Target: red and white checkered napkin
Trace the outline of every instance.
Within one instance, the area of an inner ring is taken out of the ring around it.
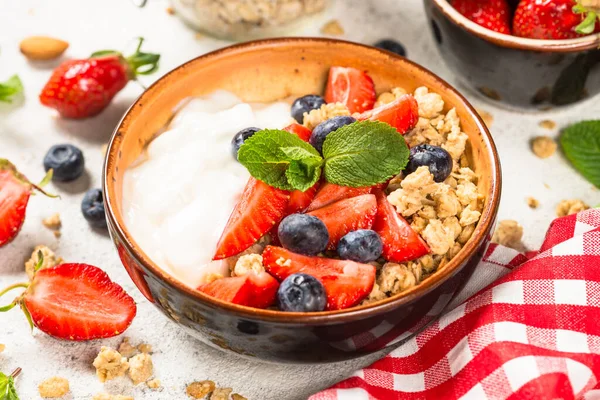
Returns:
[[[310,400],[458,399],[466,400],[495,399],[600,399],[600,244],[600,210],[595,209],[555,220],[550,227],[540,251],[524,255],[499,245],[491,245],[471,280],[439,320],[381,360],[328,389],[311,396]]]

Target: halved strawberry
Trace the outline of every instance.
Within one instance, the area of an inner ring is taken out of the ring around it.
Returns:
[[[406,94],[397,99],[392,102],[354,116],[358,120],[368,120],[384,122],[396,128],[400,134],[404,134],[414,128],[418,121],[419,116],[418,111],[418,104],[415,98],[411,94]]]
[[[376,271],[375,267],[371,265],[358,263],[348,260],[338,260],[319,257],[313,257],[296,254],[280,247],[267,246],[263,253],[263,262],[267,271],[281,281],[293,274],[301,272],[311,275],[320,280],[325,288],[327,296],[327,310],[336,310],[348,308],[359,304],[371,291],[374,284]]]
[[[372,229],[379,234],[383,243],[383,251],[382,256],[389,261],[400,263],[416,259],[429,253],[430,250],[426,242],[415,232],[404,218],[397,213],[393,205],[388,202],[387,197],[382,190],[375,190],[374,193],[377,199],[377,215]]]
[[[266,308],[274,304],[276,299],[276,295],[279,285],[278,281],[272,277],[269,273],[265,272],[258,274],[252,272],[247,275],[236,277],[225,277],[203,285],[199,286],[198,290],[218,299],[236,304],[259,308]]]
[[[363,195],[338,201],[325,207],[307,213],[320,219],[326,225],[330,238],[327,249],[331,250],[335,250],[340,239],[349,232],[360,229],[371,229],[377,212],[377,202],[375,196],[370,194]]]
[[[25,293],[3,309],[5,311],[19,304],[31,323],[47,334],[62,339],[78,341],[112,337],[120,334],[128,328],[136,314],[136,303],[118,284],[111,281],[107,274],[97,267],[85,264],[61,264],[56,266],[42,269],[36,272],[30,284],[13,285],[12,288],[27,287]]]
[[[342,186],[327,182],[320,187],[314,198],[308,207],[307,212],[321,208],[340,200],[357,196],[371,193],[372,187],[363,187],[357,188],[345,186]]]
[[[338,102],[347,106],[351,113],[360,112],[372,109],[376,99],[376,94],[374,84],[372,79],[366,72],[350,67],[341,67],[338,66],[330,68],[327,85],[325,93],[325,99],[327,103],[333,103]]]
[[[308,142],[312,133],[312,131],[306,127],[297,123],[294,123],[282,129],[288,132],[296,134],[297,136],[303,140],[303,141]]]
[[[255,243],[277,223],[283,218],[289,199],[289,192],[272,187],[263,182],[251,177],[246,186],[240,200],[234,209],[229,219],[222,235],[218,242],[214,260],[224,259],[240,253]]]
[[[34,185],[23,175],[19,173],[14,165],[5,159],[0,159],[0,248],[13,240],[19,232],[24,222],[26,214],[26,208],[31,194],[33,190],[37,190],[47,195],[40,187],[43,183],[38,186]],[[47,182],[51,177],[51,172],[48,174],[42,182]]]

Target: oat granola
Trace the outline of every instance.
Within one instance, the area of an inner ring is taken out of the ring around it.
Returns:
[[[567,200],[563,200],[557,205],[556,210],[556,214],[558,217],[562,217],[584,211],[590,208],[588,205],[581,200],[577,199],[571,199]]]
[[[320,29],[321,33],[328,35],[332,35],[336,36],[338,35],[342,35],[345,33],[343,28],[337,20],[332,20],[328,22]]]
[[[246,275],[251,272],[259,273],[265,271],[263,264],[263,260],[261,254],[247,254],[240,257],[237,261],[234,268],[232,275],[237,276],[242,276]]]
[[[243,395],[240,395],[236,393],[235,393],[233,394],[232,395],[232,400],[247,400],[247,398],[242,396]]]
[[[536,198],[532,197],[527,197],[526,201],[528,206],[533,209],[535,209],[539,207],[539,202]]]
[[[4,351],[6,346],[4,344],[0,344],[0,353]]]
[[[152,376],[153,372],[153,365],[152,360],[150,355],[146,353],[142,353],[136,355],[129,359],[129,375],[135,386],[146,381]]]
[[[186,392],[189,397],[196,399],[203,399],[207,395],[215,390],[216,386],[213,381],[206,380],[204,381],[194,382],[190,384],[186,387]]]
[[[499,222],[495,232],[494,233],[491,241],[508,247],[518,249],[521,247],[521,242],[523,235],[523,228],[517,221],[513,220],[503,220]]]
[[[39,261],[38,254],[41,251],[43,258],[43,262],[41,268],[47,268],[55,266],[63,263],[63,259],[55,255],[55,254],[51,249],[44,245],[37,245],[33,251],[29,260],[25,262],[25,269],[28,276],[30,280],[33,279],[35,272],[35,267]]]
[[[319,109],[315,109],[308,113],[304,113],[303,125],[309,129],[313,129],[319,124],[331,118],[338,116],[346,116],[350,115],[350,111],[348,109],[344,104],[340,103],[331,103],[327,104],[323,104]]]
[[[152,389],[158,389],[161,387],[161,383],[159,379],[151,379],[153,380],[148,380],[146,383],[147,386]]]
[[[64,378],[55,376],[45,380],[39,384],[38,389],[40,396],[44,398],[59,398],[64,396],[68,393],[70,389],[68,380]]]
[[[555,153],[557,148],[557,144],[551,137],[547,136],[538,136],[533,139],[531,143],[532,150],[535,155],[542,159],[550,157]]]
[[[230,388],[216,388],[210,397],[210,400],[229,400],[229,397],[233,390]]]
[[[59,213],[56,213],[42,220],[42,224],[47,228],[53,231],[60,231],[62,224]]]
[[[126,358],[124,357],[117,351],[108,347],[103,346],[100,352],[93,362],[93,364],[96,369],[96,373],[100,381],[104,383],[105,382],[124,375],[129,368],[129,364]]]
[[[136,347],[132,346],[130,343],[130,339],[129,337],[125,337],[122,342],[119,346],[117,350],[121,355],[122,356],[126,358],[129,358],[133,356],[137,353],[137,351]]]
[[[150,344],[144,343],[142,343],[137,346],[138,351],[142,353],[145,353],[149,354],[153,352],[152,346]]]

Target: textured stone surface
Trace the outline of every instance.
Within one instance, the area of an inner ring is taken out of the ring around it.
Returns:
[[[80,146],[86,156],[86,175],[72,184],[49,185],[51,190],[62,195],[61,201],[33,196],[23,231],[12,244],[0,250],[0,287],[26,279],[22,265],[37,244],[46,244],[66,260],[94,264],[104,269],[138,301],[138,315],[127,334],[135,344],[143,341],[152,344],[156,378],[161,379],[162,390],[154,391],[143,385],[134,388],[125,377],[103,385],[97,380],[92,363],[101,346],[118,346],[122,338],[86,343],[59,342],[37,331],[30,335],[24,317],[16,310],[0,316],[0,343],[6,344],[6,350],[0,354],[0,370],[8,373],[18,366],[24,368],[17,385],[22,399],[38,399],[37,384],[55,374],[68,378],[71,384],[71,399],[88,399],[97,391],[133,395],[136,400],[184,398],[185,386],[192,381],[210,379],[251,399],[303,399],[316,390],[324,388],[374,360],[373,356],[350,362],[317,366],[283,366],[246,361],[214,350],[187,336],[145,301],[125,272],[107,235],[89,228],[78,209],[85,189],[99,186],[103,147],[122,114],[143,89],[132,82],[101,115],[83,122],[60,120],[37,102],[37,94],[57,62],[30,63],[18,52],[18,43],[24,37],[35,34],[51,35],[71,42],[65,57],[83,57],[94,51],[108,48],[123,49],[136,35],[147,38],[146,49],[163,53],[160,75],[193,57],[226,44],[206,37],[199,38],[166,10],[168,4],[161,0],[150,0],[146,9],[137,9],[127,0],[88,1],[0,0],[4,24],[0,24],[0,80],[19,72],[26,89],[26,101],[15,106],[0,105],[0,157],[8,157],[33,180],[42,179],[42,158],[51,145],[66,142]],[[517,219],[524,227],[524,243],[531,248],[537,247],[560,199],[580,198],[590,205],[600,204],[600,193],[570,168],[561,153],[541,161],[530,152],[529,141],[533,136],[557,134],[537,126],[541,120],[554,120],[559,127],[582,119],[595,117],[593,100],[564,110],[527,115],[494,107],[472,92],[464,91],[475,106],[493,115],[492,130],[503,161],[504,187],[500,218]],[[339,0],[331,12],[305,29],[304,34],[318,34],[323,22],[337,18],[346,32],[343,38],[368,43],[387,37],[398,38],[407,48],[409,58],[433,70],[451,83],[456,81],[440,60],[428,30],[420,0]],[[41,221],[56,212],[60,213],[63,224],[61,239],[56,239],[50,230],[43,227]],[[525,202],[529,195],[540,200],[540,207],[532,211]],[[152,83],[154,76],[140,78],[145,85]]]

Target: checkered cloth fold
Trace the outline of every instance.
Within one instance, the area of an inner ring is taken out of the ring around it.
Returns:
[[[540,251],[523,254],[492,243],[470,281],[449,306],[448,311],[437,321],[382,359],[330,388],[312,396],[309,400],[459,399],[463,400],[508,399],[600,399],[600,246],[600,210],[596,209],[557,219],[551,224]]]

